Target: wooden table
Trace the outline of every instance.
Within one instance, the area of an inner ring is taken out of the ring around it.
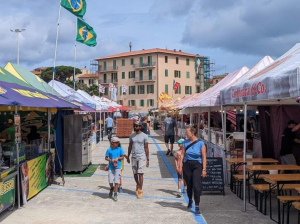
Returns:
[[[293,184],[298,183],[300,183],[300,174],[265,174],[267,175],[262,175],[263,179],[270,184],[269,185],[270,196],[273,186],[276,186],[277,188],[277,195],[280,196],[281,190],[284,185],[284,184],[288,184],[293,183]],[[280,212],[280,203],[279,199],[277,199],[278,203],[277,202],[278,210],[278,222],[279,224],[281,223]],[[272,219],[271,200],[271,196],[270,198],[270,218],[275,221],[277,220]]]
[[[226,160],[230,165],[231,178],[230,181],[230,186],[231,192],[233,189],[233,176],[234,174],[238,169],[242,164],[243,166],[243,158],[227,158]],[[246,158],[246,163],[260,163],[277,164],[278,162],[279,161],[271,158]]]
[[[248,171],[248,200],[251,205],[250,198],[250,187],[249,180],[252,179],[253,179],[253,184],[256,184],[259,177],[259,176],[263,174],[267,171],[271,170],[275,170],[280,171],[278,170],[293,171],[298,171],[300,170],[300,166],[294,165],[247,165],[246,167],[246,171]]]

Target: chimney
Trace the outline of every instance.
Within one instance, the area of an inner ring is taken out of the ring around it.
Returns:
[[[181,50],[178,51],[181,52]]]
[[[176,49],[174,49],[174,52],[176,52]]]

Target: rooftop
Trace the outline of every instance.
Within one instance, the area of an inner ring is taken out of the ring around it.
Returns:
[[[155,49],[144,49],[142,50],[129,52],[125,52],[113,55],[108,56],[95,59],[95,60],[99,60],[115,58],[131,56],[139,55],[143,54],[158,53],[172,54],[176,55],[180,55],[190,57],[194,57],[197,55],[193,54],[187,53],[180,50],[175,50],[177,49],[171,50],[157,48],[153,48]]]
[[[97,73],[95,74],[86,74],[78,76],[78,78],[98,78],[99,77]]]

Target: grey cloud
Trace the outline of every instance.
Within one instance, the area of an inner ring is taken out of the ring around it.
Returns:
[[[214,13],[213,9],[206,11],[202,8],[204,0],[197,4],[197,10],[192,12],[187,19],[186,26],[182,40],[183,43],[198,47],[219,48],[233,52],[255,55],[267,55],[279,56],[298,41],[300,32],[300,28],[297,23],[300,18],[299,10],[300,6],[297,0],[284,1],[276,0],[254,0],[250,1],[242,0],[220,10]]]
[[[198,1],[194,0],[183,0],[185,1],[179,0],[166,0],[162,1],[158,0],[155,0],[153,4],[150,9],[150,13],[154,13],[155,14],[159,17],[173,16],[175,17],[188,15],[190,11],[193,7],[194,3]]]

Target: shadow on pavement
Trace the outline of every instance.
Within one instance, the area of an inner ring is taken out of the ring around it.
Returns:
[[[169,194],[173,196],[176,196],[177,194],[178,193],[172,190],[162,189],[157,189],[157,191],[159,191]]]
[[[180,202],[170,202],[160,201],[158,202],[154,202],[157,204],[161,205],[162,207],[166,207],[180,209],[180,210],[189,212],[189,210],[184,206],[186,205]]]
[[[107,192],[107,194],[99,193],[92,193],[93,196],[97,196],[103,199],[109,199],[109,196]]]
[[[136,195],[135,191],[130,190],[125,188],[125,190],[123,187],[123,192],[121,193],[124,193],[132,195]],[[103,186],[99,186],[98,185],[99,189],[104,189],[108,191],[106,192],[109,192],[110,188],[110,187]],[[108,195],[108,193],[106,194]]]

